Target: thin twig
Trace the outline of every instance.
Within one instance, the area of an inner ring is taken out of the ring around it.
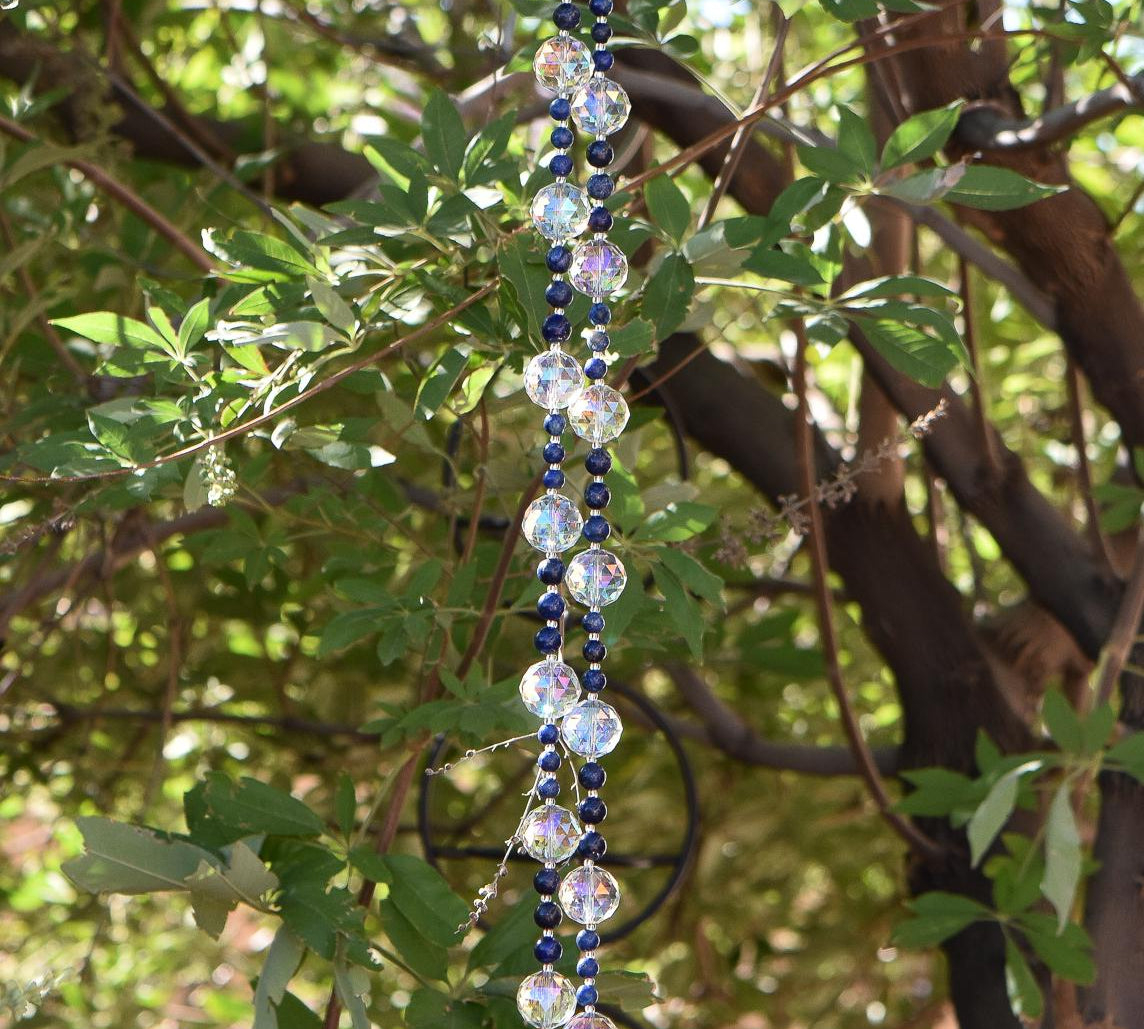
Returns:
[[[1141,620],[1144,615],[1144,532],[1140,532],[1134,560],[1126,586],[1124,595],[1104,649],[1096,691],[1095,706],[1099,708],[1110,701],[1117,682],[1140,631]]]
[[[991,430],[985,403],[981,365],[977,341],[976,324],[969,265],[965,257],[959,254],[958,259],[960,297],[963,304],[964,338],[971,365],[971,376],[970,387],[980,444],[986,460],[991,479],[996,479],[1000,469],[1000,462],[995,435]]]
[[[1067,355],[1066,379],[1068,408],[1072,443],[1077,455],[1077,477],[1086,513],[1086,529],[1094,548],[1103,558],[1108,567],[1115,568],[1100,522],[1100,512],[1094,495],[1090,464],[1088,458],[1081,400],[1082,383],[1079,369],[1071,355]]]

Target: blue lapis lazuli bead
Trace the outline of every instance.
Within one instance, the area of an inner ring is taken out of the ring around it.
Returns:
[[[560,649],[562,641],[560,631],[557,627],[549,626],[544,626],[536,632],[534,639],[535,648],[542,654],[554,654]]]
[[[534,880],[534,889],[543,896],[550,896],[555,893],[559,885],[559,874],[555,868],[542,868],[535,873]]]
[[[604,483],[600,482],[591,482],[585,487],[584,494],[584,500],[588,507],[592,509],[601,509],[607,507],[610,501],[610,491]]]
[[[546,592],[537,600],[537,613],[547,620],[556,620],[562,615],[565,609],[565,601],[558,593]]]
[[[551,282],[545,290],[545,299],[550,306],[557,308],[567,307],[573,299],[573,288],[567,281],[557,279]]]
[[[542,457],[546,464],[558,464],[564,461],[566,456],[565,448],[558,442],[550,441],[542,448]]]
[[[600,358],[596,357],[586,362],[583,369],[586,377],[593,380],[598,380],[604,377],[607,373],[608,367],[607,362]]]
[[[584,929],[577,933],[576,940],[577,947],[582,951],[593,951],[599,948],[600,944],[600,938],[599,933],[593,930]]]
[[[584,687],[588,692],[597,693],[603,690],[607,684],[606,674],[601,669],[588,669],[583,674],[581,678]],[[600,788],[598,787],[586,787],[589,788]]]
[[[546,558],[537,566],[537,578],[546,585],[557,585],[562,581],[565,573],[565,566],[563,561],[558,558]]]
[[[605,839],[600,833],[593,830],[586,833],[581,839],[577,847],[577,855],[586,860],[601,860],[606,853],[607,847]],[[581,948],[585,950],[594,948]]]
[[[550,723],[544,725],[538,730],[537,735],[538,742],[544,745],[553,745],[559,740],[560,736],[559,730],[556,725]]]
[[[585,631],[589,633],[598,633],[602,632],[605,626],[605,620],[603,616],[600,612],[588,612],[582,617],[581,624]]]
[[[556,121],[565,121],[570,117],[571,111],[570,101],[566,98],[559,97],[552,100],[549,106],[549,113],[551,118]]]
[[[558,245],[549,249],[546,256],[546,264],[549,270],[555,273],[563,273],[568,271],[572,262],[572,250],[564,245]]]
[[[589,230],[593,232],[607,232],[612,228],[614,220],[610,211],[606,208],[602,206],[596,206],[590,211],[588,225]]]
[[[598,975],[600,967],[598,961],[593,958],[582,958],[576,965],[576,973],[583,978],[593,978]]]
[[[612,461],[610,456],[607,451],[601,448],[594,448],[586,455],[584,464],[587,471],[593,475],[605,475],[611,469]]]
[[[558,29],[569,30],[576,28],[579,24],[581,19],[580,11],[575,4],[568,2],[561,2],[553,11],[552,20]]]
[[[534,912],[534,921],[541,929],[555,929],[560,923],[562,919],[562,913],[558,905],[550,900],[539,903]]]
[[[558,940],[553,937],[542,937],[536,944],[534,948],[534,956],[541,964],[553,964],[559,960],[563,952],[562,946]]]
[[[541,770],[547,772],[555,772],[561,767],[562,760],[559,754],[554,751],[544,751],[538,759],[538,765]]]
[[[595,986],[588,984],[584,984],[579,987],[576,994],[576,999],[578,1004],[585,1007],[595,1005],[599,998],[598,991]]]
[[[579,782],[586,789],[601,789],[606,779],[606,773],[600,764],[596,762],[586,762],[580,769],[578,773]]]
[[[553,147],[560,149],[566,149],[572,146],[574,139],[574,134],[567,126],[558,126],[552,130],[550,137],[550,141]]]
[[[602,44],[608,42],[612,35],[612,30],[609,24],[605,22],[598,22],[592,25],[590,32],[591,37],[594,42]]]
[[[582,647],[582,653],[586,661],[590,663],[601,663],[606,659],[607,651],[606,645],[601,640],[587,640]]]
[[[598,543],[602,542],[610,536],[611,528],[606,519],[601,515],[592,515],[584,521],[583,535],[589,542]]]
[[[562,343],[568,340],[571,334],[571,323],[565,315],[559,314],[549,314],[542,324],[541,333],[544,340],[550,343]]]
[[[611,311],[607,304],[600,302],[596,302],[591,305],[589,309],[589,319],[593,325],[607,325],[611,320]]]
[[[610,51],[604,50],[597,50],[592,54],[593,63],[596,70],[601,71],[607,71],[614,65],[614,56]]]
[[[614,157],[614,150],[605,140],[593,140],[586,149],[586,156],[588,163],[595,167],[602,168],[610,164]]]
[[[571,174],[574,166],[572,158],[565,154],[555,154],[549,162],[549,169],[552,174],[557,177],[566,177]]]
[[[614,183],[609,175],[602,173],[596,173],[589,177],[586,183],[586,190],[590,198],[600,200],[607,199],[614,191]]]
[[[543,427],[545,432],[552,436],[559,436],[566,430],[567,424],[567,420],[564,415],[557,413],[550,413],[544,418]]]
[[[579,813],[581,818],[586,824],[593,825],[600,823],[606,818],[607,810],[605,802],[600,797],[587,797],[579,804]]]
[[[542,477],[542,483],[545,489],[558,489],[564,485],[566,477],[561,469],[550,468],[545,470]]]
[[[543,800],[554,799],[560,794],[560,786],[559,781],[555,778],[550,777],[544,779],[538,784],[537,793]]]
[[[613,9],[613,0],[589,0],[589,9],[595,16],[602,17],[608,15]]]
[[[588,342],[589,349],[595,352],[602,352],[607,350],[610,345],[610,337],[606,332],[600,331],[593,331],[589,337]]]

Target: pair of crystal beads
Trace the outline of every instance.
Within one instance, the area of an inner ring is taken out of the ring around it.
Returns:
[[[542,971],[529,976],[523,980],[517,994],[518,1009],[526,1022],[537,1029],[555,1029],[562,1026],[566,1029],[616,1029],[615,1024],[605,1016],[587,1011],[573,1017],[576,1007],[576,994],[572,983],[558,972]]]
[[[552,657],[531,665],[523,675],[519,688],[522,700],[530,712],[546,721],[562,720],[561,735],[568,748],[575,753],[593,759],[608,754],[616,747],[622,733],[622,722],[612,706],[594,697],[580,703],[581,689],[578,678],[570,666]]]
[[[560,95],[571,95],[571,117],[582,131],[595,136],[606,136],[617,132],[626,122],[630,113],[630,100],[622,86],[604,77],[593,75],[593,64],[589,48],[579,41],[565,36],[558,36],[545,41],[538,50],[533,65],[535,77],[542,86]]]
[[[581,236],[588,228],[591,205],[587,196],[580,188],[565,182],[557,182],[542,188],[535,196],[530,211],[535,226],[544,237],[552,241],[561,242]],[[601,297],[617,292],[624,285],[628,272],[628,261],[621,249],[601,238],[579,244],[573,253],[569,279],[576,289],[588,296]]]
[[[600,381],[583,388],[584,374],[578,360],[561,350],[549,350],[533,357],[526,366],[524,380],[526,393],[535,404],[548,411],[568,410],[568,421],[576,435],[597,446],[615,439],[623,432],[630,415],[628,406],[621,393]]]

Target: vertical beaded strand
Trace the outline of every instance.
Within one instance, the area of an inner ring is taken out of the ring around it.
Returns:
[[[537,1029],[554,1029],[567,1023],[576,1011],[573,983],[553,969],[563,950],[554,933],[563,916],[554,898],[560,881],[557,866],[572,856],[584,831],[574,813],[555,803],[561,787],[556,774],[563,763],[557,749],[560,718],[580,699],[581,689],[575,671],[563,661],[563,623],[567,605],[561,593],[566,568],[559,555],[578,541],[584,524],[577,506],[559,490],[566,484],[562,467],[566,454],[560,438],[568,426],[562,411],[583,385],[583,372],[578,362],[561,347],[571,336],[571,325],[565,311],[574,293],[565,276],[573,264],[570,242],[588,228],[589,205],[582,191],[567,181],[574,164],[567,152],[575,140],[568,123],[571,113],[570,94],[591,76],[592,62],[586,47],[568,34],[580,23],[580,12],[573,3],[558,4],[552,16],[559,33],[539,47],[533,66],[539,83],[557,93],[548,110],[556,124],[549,137],[556,152],[548,164],[556,181],[539,191],[531,207],[533,222],[551,244],[545,262],[552,276],[544,297],[553,310],[543,321],[541,334],[550,349],[532,358],[525,371],[525,388],[531,400],[547,412],[542,425],[549,438],[543,449],[545,493],[528,507],[521,527],[528,542],[544,554],[536,573],[546,588],[536,606],[545,623],[533,641],[543,658],[527,669],[519,686],[524,705],[544,722],[537,734],[541,747],[533,789],[541,805],[526,815],[516,833],[524,850],[543,865],[533,876],[539,902],[533,917],[542,933],[533,950],[541,969],[523,980],[517,992],[517,1007],[526,1022]]]

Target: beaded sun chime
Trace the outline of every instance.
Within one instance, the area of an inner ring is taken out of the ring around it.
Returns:
[[[535,645],[542,657],[525,671],[519,689],[525,706],[543,722],[536,736],[541,746],[534,788],[538,806],[528,812],[515,834],[520,848],[542,865],[533,880],[540,899],[534,918],[542,933],[533,950],[541,968],[521,982],[516,998],[523,1021],[537,1029],[615,1029],[611,1020],[597,1012],[599,926],[616,912],[621,897],[617,881],[601,864],[607,846],[599,828],[608,810],[599,793],[606,776],[599,760],[617,746],[623,729],[617,711],[599,696],[606,686],[603,608],[619,599],[627,580],[621,559],[603,546],[612,531],[603,513],[611,500],[605,477],[613,463],[605,446],[621,434],[630,415],[623,395],[602,381],[607,371],[609,296],[624,286],[628,264],[623,252],[606,238],[613,218],[603,203],[615,189],[607,168],[615,156],[606,138],[624,126],[630,105],[624,89],[605,75],[615,60],[607,47],[612,0],[589,0],[592,48],[573,35],[582,17],[575,3],[560,2],[552,15],[558,33],[538,48],[533,67],[540,85],[555,95],[548,110],[556,124],[549,137],[555,153],[547,164],[556,181],[540,189],[531,206],[532,221],[550,245],[545,261],[553,277],[544,294],[552,310],[541,327],[548,349],[530,359],[524,375],[528,397],[544,411],[543,494],[528,507],[521,527],[528,542],[542,554],[536,573],[546,588],[536,607],[545,624],[536,634]],[[563,435],[568,429],[590,445],[584,464],[590,478],[583,492],[587,518],[565,492]],[[565,591],[586,610],[580,621],[587,635],[581,651],[587,666],[581,676],[564,660]],[[584,331],[590,355],[583,366],[564,348],[573,334],[567,311],[576,290],[590,298],[589,327]],[[555,931],[565,916],[582,927],[577,935],[579,987],[554,968],[563,951]],[[576,772],[578,802],[575,811],[559,805],[561,752],[585,759]],[[595,169],[582,188],[568,181],[574,166],[568,152],[575,140],[570,121],[587,137],[586,160]],[[588,545],[566,564],[562,556],[583,538]],[[559,872],[575,856],[581,863]]]

